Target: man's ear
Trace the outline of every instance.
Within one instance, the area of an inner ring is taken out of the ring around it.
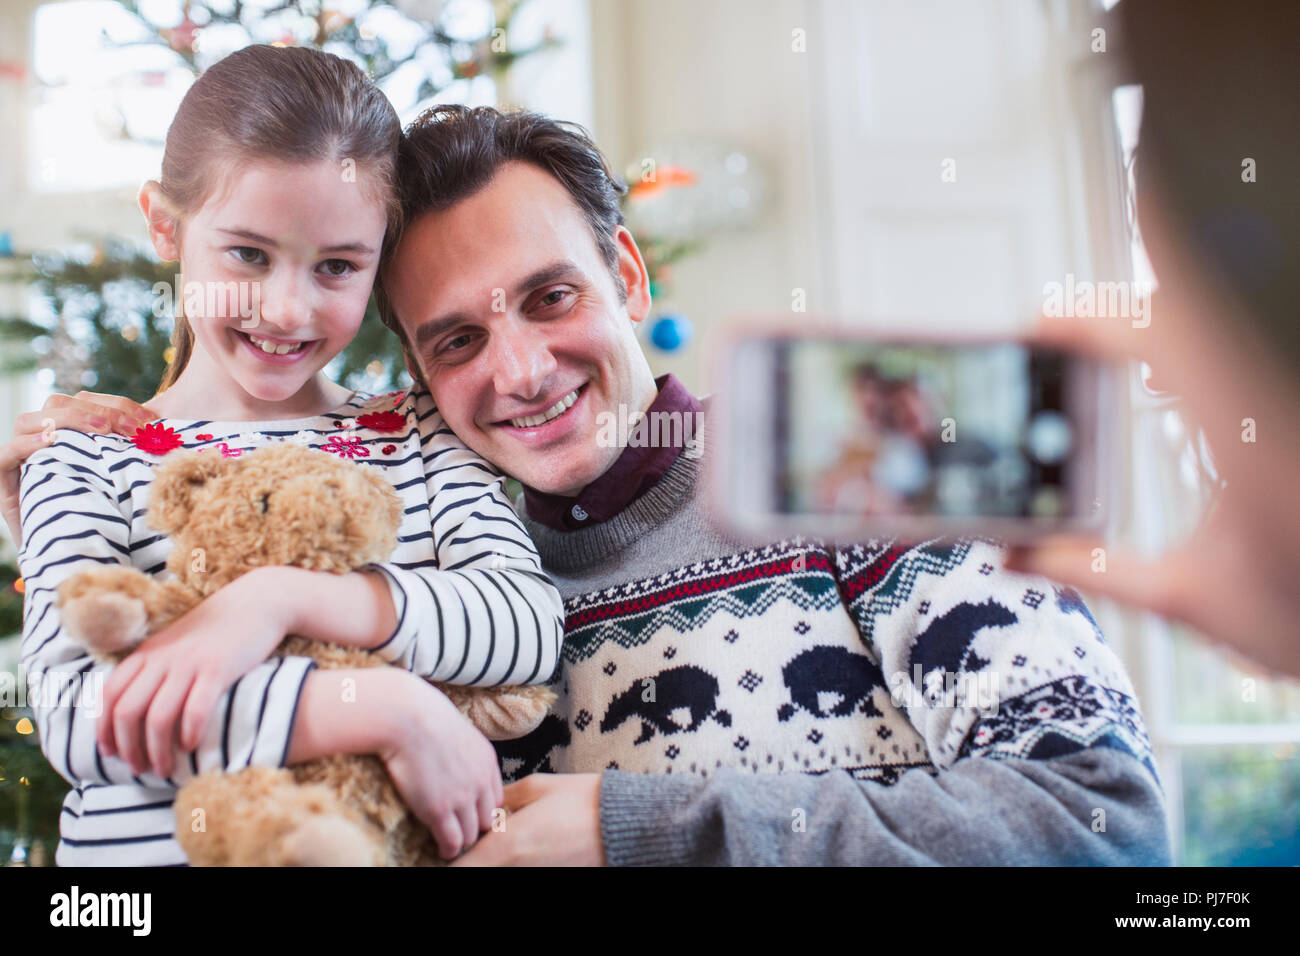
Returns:
[[[203,492],[210,481],[235,467],[235,462],[227,459],[215,449],[174,452],[158,469],[150,489],[147,522],[151,528],[168,535],[174,535],[184,527],[191,515],[196,497]]]
[[[641,322],[649,315],[651,304],[650,287],[648,273],[641,253],[630,231],[625,226],[618,226],[613,235],[616,245],[618,257],[618,271],[626,290],[626,305],[628,314],[634,322]]]
[[[138,195],[138,204],[146,219],[149,236],[156,252],[162,261],[175,261],[179,259],[178,233],[179,221],[175,211],[162,190],[161,183],[151,179],[142,186]]]

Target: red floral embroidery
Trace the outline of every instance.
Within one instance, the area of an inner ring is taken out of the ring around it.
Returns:
[[[217,446],[221,451],[224,458],[234,458],[242,456],[242,450],[238,449],[231,449],[226,442],[220,442]]]
[[[383,447],[382,452],[383,454],[388,455],[393,454],[396,450],[396,446],[390,444]]]
[[[406,426],[406,416],[392,411],[370,413],[359,416],[356,421],[360,426],[381,432],[393,432],[403,430]]]
[[[340,458],[369,457],[369,448],[362,446],[359,438],[344,438],[334,434],[322,448],[322,450],[337,454]]]
[[[159,422],[154,422],[138,428],[130,440],[139,448],[146,453],[157,455],[163,455],[184,444],[183,440],[172,428],[164,426]]]
[[[210,441],[214,436],[211,434],[206,433],[202,434],[195,435],[196,440],[201,441]]]

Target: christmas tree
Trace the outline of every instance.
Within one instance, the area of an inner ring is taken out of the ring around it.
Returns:
[[[0,863],[40,864],[51,860],[58,840],[58,822],[62,800],[67,790],[67,783],[53,771],[40,750],[31,712],[25,705],[25,694],[18,684],[20,677],[15,660],[0,660]],[[9,562],[0,562],[0,658],[17,658],[17,637],[3,638],[21,630],[22,598],[17,568]]]

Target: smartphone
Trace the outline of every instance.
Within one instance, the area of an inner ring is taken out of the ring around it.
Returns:
[[[715,354],[716,455],[710,479],[714,507],[730,530],[748,537],[769,539],[798,534],[842,540],[885,535],[916,538],[952,534],[986,534],[1010,541],[1031,539],[1050,533],[1100,531],[1106,520],[1109,480],[1101,439],[1114,419],[1115,369],[1095,360],[1011,338],[870,337],[839,328],[755,330],[750,322],[748,332],[726,334]]]

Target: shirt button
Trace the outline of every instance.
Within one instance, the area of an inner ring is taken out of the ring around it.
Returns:
[[[579,505],[575,504],[572,509],[571,512],[573,518],[578,521],[585,521],[588,517],[588,513]]]

